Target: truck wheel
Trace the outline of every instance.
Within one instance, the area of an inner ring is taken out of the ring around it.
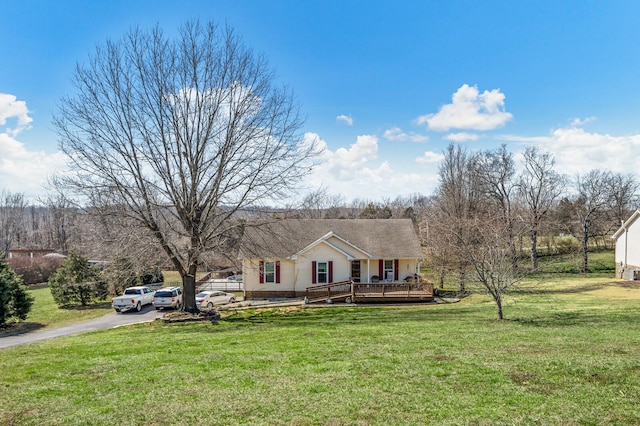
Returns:
[[[136,306],[136,311],[139,312],[141,311],[141,304],[139,301]]]
[[[119,313],[121,311],[118,309],[114,309],[116,313]]]

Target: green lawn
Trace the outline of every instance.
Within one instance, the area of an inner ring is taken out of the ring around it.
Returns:
[[[20,332],[64,326],[72,323],[95,318],[102,316],[111,311],[111,307],[110,300],[85,307],[68,308],[64,309],[58,308],[54,301],[48,286],[42,288],[30,289],[29,293],[34,296],[34,303],[30,312],[25,322],[15,324],[8,330],[0,330],[0,338],[4,335]]]
[[[459,303],[418,306],[374,306],[239,311],[216,323],[173,324],[151,323],[68,337],[0,350],[0,424],[187,424],[308,425],[547,424],[640,424],[640,288],[624,286],[609,279],[564,279],[515,294],[506,300],[506,321],[496,321],[493,303],[481,296],[472,296]]]

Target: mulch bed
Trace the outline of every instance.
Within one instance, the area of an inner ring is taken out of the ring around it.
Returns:
[[[215,321],[220,319],[220,314],[216,310],[212,310],[207,312],[193,313],[185,312],[181,311],[171,312],[164,315],[158,319],[165,323],[195,322],[200,321]]]

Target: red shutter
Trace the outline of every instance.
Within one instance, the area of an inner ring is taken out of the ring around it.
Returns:
[[[260,261],[259,266],[259,283],[262,284],[264,283],[264,261]]]
[[[316,284],[316,261],[312,261],[312,284]]]
[[[275,280],[276,284],[280,283],[280,261],[276,261],[275,268]]]
[[[332,283],[333,281],[333,261],[329,261],[328,264],[328,283]]]
[[[394,281],[398,281],[399,277],[399,261],[398,259],[394,259]]]
[[[381,259],[379,261],[379,270],[378,272],[379,280],[382,281],[385,279],[384,274],[384,261],[385,260]]]

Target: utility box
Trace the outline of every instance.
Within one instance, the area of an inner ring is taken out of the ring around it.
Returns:
[[[631,269],[625,269],[624,272],[623,278],[626,280],[636,280],[640,279],[640,271],[635,270]]]

